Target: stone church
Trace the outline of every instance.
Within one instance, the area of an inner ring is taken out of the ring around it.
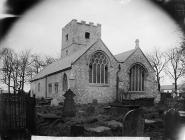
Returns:
[[[127,98],[131,99],[142,98],[157,98],[157,91],[155,79],[155,71],[142,51],[139,46],[139,41],[140,40],[136,39],[135,44],[131,50],[115,55],[112,54],[108,48],[101,39],[101,25],[99,24],[95,25],[91,22],[87,23],[84,21],[79,22],[76,20],[71,20],[62,30],[62,41],[61,56],[60,60],[54,62],[46,67],[37,74],[31,81],[31,92],[37,96],[35,97],[49,97],[56,98],[60,100],[64,99],[63,95],[69,87],[74,93],[76,95],[74,99],[76,103],[90,103],[93,99],[97,99],[101,103],[112,102],[121,98]],[[130,96],[123,96],[128,95]]]

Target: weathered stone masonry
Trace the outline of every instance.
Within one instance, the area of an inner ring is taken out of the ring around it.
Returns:
[[[67,76],[67,84],[70,89],[76,94],[75,98],[75,102],[80,104],[92,102],[93,99],[97,99],[98,101],[103,103],[112,102],[116,100],[116,89],[117,71],[119,78],[119,90],[123,89],[124,91],[129,93],[131,99],[146,97],[157,97],[157,89],[155,81],[155,72],[146,57],[143,53],[139,47],[139,41],[137,40],[135,49],[119,55],[119,60],[117,56],[113,56],[101,39],[101,24],[95,25],[93,23],[79,22],[77,20],[73,20],[65,26],[62,30],[62,40],[61,59],[57,62],[55,62],[48,66],[32,79],[31,84],[31,90],[33,94],[36,94],[36,97],[49,97],[56,98],[61,101],[64,99],[63,94],[64,94],[63,79],[64,74],[68,75]],[[91,56],[97,52],[101,52],[108,60],[108,83],[89,83],[89,65]],[[130,82],[129,79],[129,71],[132,66],[137,63],[142,65],[146,68],[147,72],[144,79],[144,91],[130,92],[129,87]],[[50,94],[48,84],[52,84],[52,90]],[[58,92],[56,94],[55,83],[58,83]],[[122,67],[118,73],[118,68],[119,64]],[[38,91],[38,86],[40,83],[40,91]],[[89,34],[88,38],[86,37],[85,33]],[[124,59],[122,62],[122,57]]]

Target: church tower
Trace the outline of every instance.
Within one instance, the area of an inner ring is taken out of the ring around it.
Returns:
[[[87,44],[92,43],[96,41],[101,38],[101,26],[100,24],[94,25],[95,24],[91,22],[87,23],[84,21],[78,22],[77,20],[73,19],[72,21],[67,24],[63,29],[62,27],[62,43],[61,54],[61,58],[63,58],[67,56],[72,54],[82,48],[86,46]]]

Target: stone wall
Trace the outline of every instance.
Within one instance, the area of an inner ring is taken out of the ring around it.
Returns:
[[[77,51],[81,48],[90,43],[95,42],[99,39],[100,39],[101,35],[101,26],[100,24],[94,25],[94,23],[90,22],[91,23],[87,23],[84,21],[78,22],[77,20],[73,20],[67,24],[62,30],[62,43],[61,56],[62,58],[73,53]],[[88,39],[85,38],[85,32],[91,33],[90,34],[90,38]],[[66,40],[66,35],[68,35],[68,40]]]
[[[31,83],[31,94],[35,94],[37,98],[38,97],[45,97],[45,92],[46,94],[45,87],[45,78],[38,80]],[[38,91],[38,85],[40,82],[40,91]]]
[[[93,46],[84,54],[72,65],[72,69],[52,75],[47,77],[47,97],[51,97],[59,99],[62,102],[64,98],[63,95],[64,93],[62,85],[64,73],[66,73],[68,78],[68,87],[72,89],[72,91],[76,94],[75,98],[75,102],[83,104],[84,103],[90,103],[93,99],[97,99],[101,103],[113,102],[116,98],[116,75],[118,68],[119,63],[106,47],[100,39],[94,46]],[[148,72],[145,79],[145,83],[144,92],[136,93],[131,93],[131,99],[139,98],[144,97],[157,97],[157,87],[155,83],[155,75],[153,69],[139,48],[138,47],[134,54],[129,57],[124,63],[120,63],[121,67],[121,71],[119,73],[119,77],[120,81],[119,88],[123,88],[126,91],[128,91],[129,83],[129,75],[128,73],[131,66],[135,63],[142,63],[146,68]],[[106,55],[109,60],[108,73],[108,84],[102,84],[104,85],[89,83],[89,61],[93,53],[98,52],[96,51],[100,51]],[[46,97],[46,78],[45,78],[32,82],[31,90],[36,93],[36,97]],[[55,93],[55,88],[54,86],[55,82],[58,82],[59,86],[58,94]],[[48,87],[49,82],[52,84],[52,93],[49,94]],[[38,89],[38,83],[42,84],[41,85],[41,91],[37,93]]]
[[[87,103],[92,102],[93,99],[97,99],[99,103],[100,102],[105,103],[114,101],[116,97],[116,73],[118,69],[118,63],[109,51],[104,45],[102,41],[100,41],[92,47],[82,56],[78,60],[72,67],[73,71],[74,69],[75,77],[75,83],[74,92],[77,96],[75,97],[75,101],[78,103]],[[104,85],[89,83],[89,60],[92,54],[97,51],[101,51],[106,54],[108,58],[110,63],[108,67],[108,84],[104,84]]]
[[[120,88],[123,89],[125,90],[123,91],[128,91],[129,85],[129,70],[134,63],[140,63],[144,65],[148,72],[146,75],[144,82],[144,92],[139,92],[141,93],[136,92],[132,92],[130,98],[131,96],[131,99],[139,98],[144,97],[154,97],[156,98],[158,93],[157,92],[157,87],[155,79],[155,72],[152,67],[149,63],[146,58],[143,54],[140,48],[137,48],[134,54],[133,54],[123,63],[121,63],[121,70],[119,74],[120,80]]]
[[[67,76],[68,80],[68,87],[70,87],[70,83],[69,78],[70,74],[70,70],[66,70],[68,71],[61,72],[50,76],[47,76],[47,78],[45,78],[38,80],[32,82],[31,85],[31,89],[32,93],[35,93],[37,98],[40,97],[48,97],[57,98],[61,100],[62,102],[64,98],[63,95],[64,93],[62,85],[63,78],[64,72]],[[58,82],[58,93],[55,93],[55,83]],[[50,94],[49,91],[48,85],[51,84],[52,84],[52,91]],[[41,86],[40,88],[40,92],[38,92],[38,84],[39,82]],[[46,93],[46,88],[47,88],[47,92]],[[47,84],[47,87],[46,86]]]

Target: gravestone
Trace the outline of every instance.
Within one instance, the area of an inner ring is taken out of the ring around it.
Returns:
[[[65,97],[64,102],[63,112],[63,116],[68,117],[74,117],[75,115],[76,110],[75,105],[74,99],[73,99],[75,95],[70,89],[67,91],[66,92],[63,96]]]
[[[144,118],[143,113],[141,109],[134,109],[136,110],[131,110],[126,113],[123,119],[123,123],[122,134],[124,136],[143,136],[144,130]]]
[[[98,100],[97,99],[93,99],[92,101],[92,105],[97,105],[98,104]]]
[[[84,136],[84,132],[85,130],[83,126],[77,125],[72,125],[70,131],[70,136]]]
[[[173,109],[169,109],[166,113],[164,119],[164,129],[165,127],[164,138],[165,140],[169,139],[171,140],[175,140],[177,136],[178,131],[180,124],[180,116],[177,110],[176,110],[172,108]]]
[[[121,124],[123,123],[113,120],[109,121],[107,121],[106,124],[107,126],[114,130],[121,128],[122,128],[123,125]]]
[[[85,111],[87,116],[93,115],[95,112],[95,107],[91,105],[89,105],[86,109]]]
[[[97,136],[95,137],[101,136],[105,136],[103,137],[108,136],[112,136],[112,133],[111,128],[104,126],[97,126],[95,127],[86,127],[85,129],[88,134],[88,136]]]
[[[58,106],[59,104],[58,100],[55,98],[51,100],[50,106]]]

